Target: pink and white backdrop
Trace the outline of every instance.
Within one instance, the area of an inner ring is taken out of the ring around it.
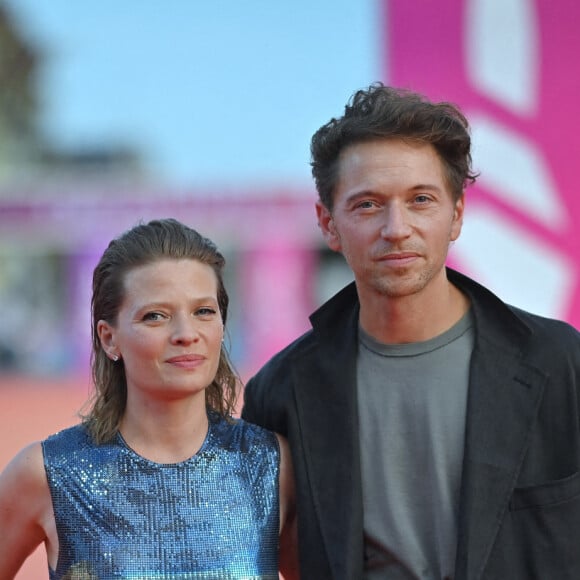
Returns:
[[[451,263],[486,283],[506,300],[535,312],[567,320],[580,328],[580,197],[577,190],[580,159],[580,116],[578,112],[580,97],[580,36],[577,26],[580,16],[580,3],[570,0],[412,0],[391,0],[382,2],[382,25],[385,42],[384,77],[392,84],[416,89],[437,100],[449,100],[459,104],[471,121],[474,145],[474,165],[481,175],[476,185],[468,191],[465,225],[461,237],[452,248]]]

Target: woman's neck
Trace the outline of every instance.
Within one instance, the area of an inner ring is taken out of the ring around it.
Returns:
[[[120,425],[120,432],[123,438],[130,447],[141,456],[159,463],[176,463],[184,460],[194,455],[201,447],[206,437],[208,429],[208,419],[204,396],[194,400],[157,403],[149,401],[145,404],[141,404],[128,398],[126,411]]]

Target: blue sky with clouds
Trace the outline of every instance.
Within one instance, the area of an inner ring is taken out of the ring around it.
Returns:
[[[308,142],[313,131],[335,114],[339,114],[353,91],[381,77],[381,32],[378,25],[378,0],[262,0],[202,2],[198,0],[107,0],[75,2],[68,0],[4,0],[24,33],[44,54],[40,79],[43,128],[55,143],[66,148],[103,143],[137,146],[160,183],[187,187],[211,184],[240,185],[266,182],[299,187],[310,186]]]

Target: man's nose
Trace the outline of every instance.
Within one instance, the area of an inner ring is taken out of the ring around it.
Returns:
[[[398,204],[391,204],[384,208],[383,221],[381,228],[381,236],[385,239],[389,240],[405,238],[409,236],[411,232],[409,217],[404,207],[402,207]]]

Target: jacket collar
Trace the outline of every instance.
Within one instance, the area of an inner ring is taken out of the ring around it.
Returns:
[[[325,335],[331,334],[338,338],[335,333],[340,332],[341,335],[348,334],[349,340],[355,341],[357,332],[354,336],[345,328],[345,322],[349,329],[358,328],[359,302],[355,282],[352,282],[345,287],[325,303],[310,316],[310,321],[315,332]]]
[[[447,267],[446,271],[449,281],[456,286],[470,298],[476,321],[477,331],[496,342],[501,343],[511,349],[511,345],[525,343],[531,332],[529,328],[517,314],[517,310],[508,306],[489,290],[475,281],[453,269]],[[355,282],[351,282],[315,311],[310,317],[310,321],[315,332],[320,333],[324,336],[331,335],[336,338],[337,333],[343,334],[345,330],[345,316],[348,316],[348,324],[353,324],[353,316],[357,325],[360,307]]]

